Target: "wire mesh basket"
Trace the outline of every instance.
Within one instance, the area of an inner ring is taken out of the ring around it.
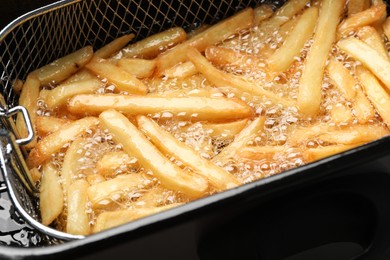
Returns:
[[[266,2],[271,3],[276,7],[285,1],[247,0],[223,1],[193,1],[171,0],[156,1],[150,0],[64,0],[29,13],[16,20],[0,32],[0,87],[3,100],[0,99],[0,137],[2,152],[2,158],[1,165],[3,173],[8,172],[7,177],[0,176],[0,199],[4,208],[0,211],[0,217],[8,220],[4,223],[0,223],[0,244],[15,244],[21,246],[41,245],[79,237],[57,236],[55,232],[42,233],[39,225],[32,228],[28,223],[39,221],[36,199],[26,190],[15,173],[15,168],[11,164],[19,156],[14,153],[19,149],[17,143],[17,133],[12,133],[13,115],[19,111],[13,112],[18,103],[12,87],[17,79],[24,80],[29,72],[84,46],[91,45],[96,49],[121,35],[131,32],[136,35],[135,41],[150,35],[175,26],[179,26],[189,31],[204,23],[211,24],[234,13],[243,8]],[[15,202],[26,211],[27,216],[20,214],[20,210],[15,210]],[[24,164],[22,159],[18,164]]]

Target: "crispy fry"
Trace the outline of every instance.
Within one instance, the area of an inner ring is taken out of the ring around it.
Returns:
[[[114,110],[109,110],[102,113],[99,118],[103,127],[113,134],[113,140],[118,143],[122,143],[124,151],[137,158],[140,164],[152,171],[154,176],[159,179],[162,185],[173,190],[182,192],[191,197],[200,197],[204,195],[208,188],[207,182],[203,177],[183,171],[164,156],[147,139],[125,116]]]
[[[281,72],[286,70],[290,67],[294,60],[295,56],[299,55],[304,45],[312,36],[314,29],[318,16],[318,8],[312,7],[304,11],[304,12],[300,17],[295,26],[287,37],[283,45],[278,49],[267,59],[267,63],[273,71]]]
[[[235,34],[242,30],[249,28],[253,25],[254,18],[254,14],[253,9],[248,8],[214,25],[181,44],[178,45],[164,53],[158,56],[157,60],[157,64],[156,75],[162,75],[164,71],[182,62],[187,61],[187,48],[191,46],[195,48],[200,51],[204,51],[208,46],[215,44],[222,41],[230,36]]]
[[[78,95],[69,102],[68,108],[71,113],[80,114],[84,113],[97,115],[104,111],[112,108],[122,112],[128,115],[143,115],[167,112],[180,118],[194,120],[200,120],[221,121],[247,118],[253,116],[253,110],[249,106],[237,99],[232,99],[216,97],[212,97],[208,98],[204,97],[178,97],[168,98],[152,96],[139,96],[117,95]]]
[[[88,80],[97,79],[97,76],[92,73],[87,69],[86,68],[82,68],[74,74],[65,80],[60,83],[63,84],[69,84],[74,83],[80,81]]]
[[[60,181],[57,170],[50,163],[43,165],[42,172],[42,177],[40,187],[40,209],[42,221],[43,225],[48,225],[52,223],[61,213],[63,209],[64,204],[63,197],[63,192],[60,183]]]
[[[71,234],[78,235],[86,235],[90,234],[91,230],[89,223],[89,218],[87,214],[87,207],[88,199],[87,190],[89,186],[88,182],[82,179],[76,181],[70,185],[67,196],[67,209],[66,232]]]
[[[356,91],[355,84],[356,86],[356,81],[351,74],[348,69],[344,67],[342,63],[333,58],[329,61],[327,68],[328,75],[332,82],[338,89],[343,96],[348,100],[350,100],[350,101],[354,99],[356,95]]]
[[[307,55],[299,86],[298,97],[298,106],[302,114],[309,116],[315,116],[319,111],[322,97],[321,96],[322,83],[326,62],[332,45],[335,39],[337,26],[340,20],[340,17],[344,7],[345,0],[340,1],[336,0],[324,0],[321,6],[318,21],[316,27],[312,45]]]
[[[118,60],[118,61],[117,65],[124,70],[138,78],[145,78],[150,77],[153,73],[156,65],[156,61],[154,60],[139,59],[131,58],[125,58]]]
[[[134,57],[146,59],[153,59],[159,54],[167,49],[172,47],[186,40],[186,35],[185,31],[181,28],[175,27],[148,37],[129,46],[124,48],[121,52],[123,57],[134,58]]]
[[[164,71],[164,76],[170,78],[184,78],[189,77],[198,73],[198,72],[195,66],[192,62],[188,61],[186,62],[184,62],[177,65]]]
[[[274,14],[273,10],[271,6],[267,4],[261,4],[261,5],[255,8],[254,11],[254,24],[257,25],[258,25],[263,21],[269,18]]]
[[[333,122],[337,125],[343,124],[347,124],[351,122],[353,118],[352,117],[352,111],[346,106],[342,104],[337,104],[333,106],[330,111],[330,115]]]
[[[95,58],[85,66],[88,69],[100,77],[105,78],[110,82],[115,85],[115,87],[122,91],[134,94],[147,94],[147,87],[139,80],[134,76],[123,69],[119,67],[114,65],[107,61],[102,59]]]
[[[245,146],[246,146],[249,141],[255,136],[264,128],[264,124],[265,118],[263,117],[258,117],[245,127],[236,137],[233,142],[226,147],[217,155],[211,160],[216,163],[217,162],[225,160],[231,158]]]
[[[64,126],[72,122],[72,120],[68,119],[53,117],[42,116],[38,116],[36,119],[36,126],[37,132],[40,137],[43,137],[56,131],[60,129]]]
[[[74,83],[66,84],[62,84],[51,90],[49,90],[44,99],[49,109],[54,109],[59,108],[65,105],[70,98],[76,95],[83,94],[91,94],[95,93],[98,89],[103,88],[105,84],[101,81],[97,79],[92,79],[80,81]]]
[[[348,3],[348,16],[350,16],[363,11],[369,8],[370,6],[370,0],[349,0]]]
[[[288,21],[295,15],[301,11],[309,2],[309,0],[289,0],[291,1],[286,1],[286,2],[282,7],[278,9],[272,17],[261,24],[261,26],[267,27],[271,27],[276,29]]]
[[[355,38],[344,39],[339,41],[337,45],[344,51],[350,55],[357,60],[361,62],[368,68],[384,83],[386,87],[390,89],[390,63],[389,59],[384,58],[381,54],[371,47],[362,41]]]
[[[307,127],[300,127],[292,131],[288,138],[288,144],[293,147],[304,145],[307,140],[311,140],[316,137],[322,133],[330,132],[330,131],[334,130],[334,126],[324,123],[317,123]]]
[[[270,91],[265,90],[260,86],[256,84],[234,75],[229,74],[220,70],[216,68],[204,57],[197,50],[193,48],[189,48],[187,52],[189,58],[194,64],[197,68],[199,72],[205,76],[207,80],[211,82],[218,87],[230,87],[238,89],[241,91],[249,93],[256,96],[264,96],[272,100],[272,102],[286,106],[294,106],[295,102],[286,98],[283,98],[277,95]]]
[[[346,19],[339,25],[338,30],[338,37],[340,38],[344,36],[346,36],[351,32],[355,30],[359,27],[370,25],[376,22],[381,19],[386,12],[386,6],[385,4],[381,4],[379,5],[375,5],[370,8],[363,11],[355,14]]]
[[[90,186],[87,191],[89,200],[92,204],[93,207],[100,207],[106,205],[111,202],[119,199],[124,196],[128,193],[132,191],[141,190],[152,186],[153,182],[150,178],[143,174],[135,173],[132,174],[120,175],[112,179],[106,181],[100,182]]]
[[[103,58],[105,59],[116,53],[128,44],[135,36],[134,34],[128,34],[126,35],[125,35],[115,39],[109,43],[105,45],[94,53],[94,57]]]
[[[23,86],[23,81],[19,79],[16,79],[12,85],[12,88],[15,94],[18,95],[21,93]]]
[[[28,110],[33,129],[36,135],[36,126],[35,123],[37,115],[37,100],[39,96],[39,92],[40,86],[39,80],[31,73],[27,78],[22,90],[19,100],[19,105],[24,106]],[[16,128],[20,136],[24,138],[27,137],[27,130],[25,121],[22,114],[18,114],[16,121]],[[37,138],[35,136],[33,140],[25,146],[29,149],[35,146]]]
[[[99,122],[97,118],[91,117],[86,117],[79,120],[73,122],[63,127],[59,130],[45,137],[39,141],[36,145],[34,149],[32,149],[27,159],[27,163],[30,168],[38,166],[44,162],[49,159],[52,154],[58,151],[67,143],[71,141],[78,136],[88,129],[92,128]]]
[[[106,181],[105,180],[105,179],[102,175],[98,174],[89,174],[88,176],[87,174],[86,180],[88,181],[89,185],[92,185]]]
[[[369,100],[367,98],[362,89],[359,89],[359,91],[357,91],[357,94],[353,103],[352,110],[352,112],[355,116],[360,124],[364,124],[366,123],[375,116],[375,111]]]
[[[368,71],[362,67],[357,68],[357,74],[360,81],[368,98],[372,103],[376,109],[376,110],[388,127],[390,127],[390,96],[374,76]]]
[[[383,57],[388,59],[389,57],[388,52],[385,46],[384,42],[382,38],[379,34],[376,29],[370,26],[364,26],[366,27],[359,28],[357,32],[357,36],[364,42],[379,52]]]
[[[165,206],[149,208],[141,208],[125,210],[120,210],[112,212],[104,212],[99,215],[96,220],[96,223],[93,229],[93,233],[95,233],[121,225],[126,223],[140,218],[158,213],[162,211],[166,210],[182,205],[181,203],[176,203],[174,204],[170,204]]]
[[[303,154],[304,157],[306,162],[308,163],[316,161],[336,154],[352,149],[358,146],[363,145],[361,144],[353,144],[351,145],[334,145],[315,148],[310,148],[304,151]]]
[[[120,170],[129,166],[133,166],[133,167],[137,166],[137,161],[135,158],[131,158],[128,154],[122,151],[115,151],[106,154],[96,163],[96,167],[97,173],[103,176],[113,176],[117,174],[119,169]]]
[[[87,46],[59,59],[58,59],[51,63],[40,68],[33,72],[38,78],[42,85],[47,85],[51,83],[58,83],[66,79],[77,71],[91,60],[93,56],[93,50],[91,46]]]
[[[202,158],[198,153],[188,146],[174,137],[163,129],[158,124],[144,116],[139,116],[137,119],[138,126],[151,140],[161,151],[175,157],[179,160],[193,169],[199,174],[208,179],[212,185],[220,191],[238,186],[239,184],[238,180],[233,176],[221,168],[206,159]]]
[[[272,160],[276,153],[280,153],[287,152],[291,153],[293,148],[289,148],[285,146],[250,146],[248,147],[244,147],[238,151],[238,157],[241,158],[245,158],[257,161],[266,160]]]

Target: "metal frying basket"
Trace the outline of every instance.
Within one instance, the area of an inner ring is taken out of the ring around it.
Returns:
[[[254,1],[250,0],[220,1],[192,1],[166,0],[160,1],[144,0],[63,0],[31,12],[17,19],[0,32],[0,89],[3,97],[0,101],[0,166],[3,174],[0,178],[0,197],[12,202],[11,212],[16,208],[17,217],[11,217],[12,221],[17,222],[18,228],[26,228],[29,224],[34,229],[28,229],[36,241],[35,246],[44,241],[49,242],[83,238],[80,236],[74,236],[46,227],[39,223],[39,213],[35,196],[37,192],[36,188],[32,185],[23,158],[23,149],[18,148],[20,144],[24,144],[32,138],[31,127],[28,138],[18,140],[18,134],[14,129],[13,119],[16,113],[23,113],[27,126],[30,126],[28,114],[23,107],[17,106],[18,98],[14,93],[12,87],[17,79],[24,80],[29,72],[78,49],[87,45],[92,45],[95,49],[124,34],[131,32],[136,35],[135,41],[150,35],[175,26],[180,26],[189,31],[204,23],[211,24],[234,13],[243,8],[257,5],[264,2],[272,2],[275,6],[279,5],[284,1]],[[23,220],[28,223],[23,225]],[[8,230],[0,230],[4,233]]]

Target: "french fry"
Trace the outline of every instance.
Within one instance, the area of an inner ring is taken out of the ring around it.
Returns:
[[[170,98],[189,97],[202,97],[206,98],[215,97],[224,97],[224,95],[219,89],[211,87],[205,87],[203,88],[195,88],[171,90],[155,93],[149,94],[148,96],[158,97],[165,98]]]
[[[187,48],[191,46],[200,51],[204,51],[209,46],[222,41],[242,30],[249,28],[253,25],[254,17],[253,9],[248,8],[214,25],[202,32],[162,54],[157,57],[157,68],[155,73],[157,76],[162,75],[164,71],[180,63],[188,60],[187,53]]]
[[[198,72],[195,66],[192,62],[188,61],[186,62],[184,62],[177,65],[164,71],[164,76],[170,78],[184,78],[189,77],[198,73]]]
[[[379,52],[383,57],[388,59],[389,57],[388,52],[385,46],[384,42],[382,38],[374,27],[368,26],[364,26],[366,27],[359,28],[357,32],[357,36],[364,42]]]
[[[40,186],[40,190],[39,201],[42,223],[42,224],[47,225],[51,224],[61,213],[64,207],[63,194],[58,173],[52,164],[48,163],[43,166],[42,171],[42,177]]]
[[[225,140],[232,139],[245,127],[248,122],[248,119],[242,119],[244,120],[233,121],[235,122],[223,123],[204,123],[202,124],[202,128],[208,132],[212,138],[223,139]]]
[[[354,58],[359,61],[363,64],[375,74],[385,85],[390,90],[390,63],[389,59],[384,58],[382,55],[370,46],[360,40],[353,38],[348,38],[346,39],[340,40],[337,44],[341,49]]]
[[[237,99],[232,99],[216,97],[217,98],[195,97],[178,97],[168,98],[152,96],[139,96],[117,95],[78,95],[71,99],[68,105],[68,109],[71,113],[78,114],[90,114],[97,115],[109,109],[115,109],[127,115],[144,115],[165,112],[172,116],[174,115],[183,119],[187,119],[199,121],[199,120],[222,121],[239,119],[251,117],[254,114],[252,108]]]
[[[40,68],[33,72],[38,78],[42,85],[47,85],[51,83],[58,83],[66,79],[77,71],[91,60],[93,56],[93,50],[91,46],[87,46],[74,52],[68,55],[56,60],[53,62]]]
[[[194,150],[167,132],[156,123],[144,116],[137,117],[137,122],[140,129],[149,137],[153,144],[157,146],[157,148],[171,156],[175,156],[179,160],[192,168],[196,172],[209,180],[212,185],[220,191],[238,186],[239,182],[236,178],[221,168],[217,166],[208,160],[203,158]]]
[[[31,73],[27,78],[25,83],[23,84],[23,88],[21,94],[19,98],[19,105],[24,106],[28,111],[33,128],[35,135],[36,133],[35,121],[37,116],[37,100],[39,96],[40,84],[39,80]],[[16,128],[21,138],[27,137],[28,133],[24,120],[23,115],[19,113],[16,120]],[[36,139],[36,135],[31,142],[25,146],[29,149],[35,146],[37,138]]]
[[[309,2],[309,0],[289,0],[291,1],[286,1],[286,3],[280,8],[279,8],[271,18],[265,21],[260,25],[266,27],[271,27],[276,29],[288,21],[295,15],[301,11]]]
[[[139,59],[131,58],[125,58],[118,60],[118,61],[117,65],[124,70],[138,78],[145,78],[150,77],[153,73],[156,65],[156,61],[154,60]]]
[[[14,92],[16,95],[20,95],[21,92],[23,87],[23,81],[19,79],[16,79],[14,83],[12,84],[12,88]]]
[[[229,74],[220,70],[216,68],[204,57],[197,50],[193,48],[188,48],[188,57],[194,64],[197,68],[199,72],[203,74],[207,80],[211,82],[218,87],[231,87],[239,90],[245,92],[249,93],[256,96],[264,96],[268,98],[273,102],[277,104],[281,104],[285,106],[294,106],[295,102],[286,98],[283,98],[277,95],[270,91],[265,90],[260,86],[256,84],[234,75]]]
[[[284,42],[286,39],[288,35],[290,35],[291,32],[294,28],[299,20],[300,16],[301,15],[299,15],[292,17],[292,18],[282,25],[280,27],[277,31],[280,38],[280,42]],[[270,56],[269,54],[268,58]],[[318,8],[317,6],[316,8]],[[272,53],[271,54],[272,56]]]
[[[261,4],[261,5],[255,8],[254,9],[254,24],[257,25],[258,25],[263,21],[269,18],[274,14],[273,10],[271,6],[267,4]]]
[[[129,43],[135,36],[134,34],[129,34],[125,35],[115,39],[109,43],[105,45],[94,53],[94,57],[103,58],[105,59],[108,58],[119,51]]]
[[[286,70],[290,67],[294,60],[295,56],[299,55],[304,45],[312,36],[314,29],[318,16],[318,8],[312,7],[305,10],[298,20],[295,26],[287,37],[283,45],[272,54],[267,60],[269,67],[274,71],[281,72]]]
[[[289,151],[291,154],[291,148],[289,148],[285,146],[247,146],[249,147],[244,147],[238,151],[237,157],[241,158],[245,158],[257,161],[266,160],[272,160],[276,153],[281,153]]]
[[[334,145],[315,148],[310,148],[306,149],[303,153],[304,158],[307,163],[313,162],[333,155],[349,150],[361,145],[363,144],[341,145]]]
[[[336,125],[344,124],[344,125],[349,123],[353,120],[352,115],[352,111],[345,105],[340,103],[333,106],[330,111],[330,115],[333,122],[337,124]]]
[[[200,197],[204,195],[208,188],[208,183],[203,177],[183,171],[177,166],[170,161],[154,146],[147,139],[125,116],[114,110],[107,110],[100,115],[100,121],[103,127],[113,134],[113,140],[118,143],[121,143],[125,152],[136,157],[141,165],[152,171],[154,176],[159,179],[162,185],[170,189],[177,191],[182,192],[190,197]]]
[[[137,219],[158,213],[162,211],[166,210],[182,205],[181,203],[176,203],[174,204],[170,204],[165,206],[149,208],[140,208],[124,210],[120,210],[111,212],[103,212],[97,217],[95,225],[93,229],[93,233],[95,233],[121,225]]]
[[[374,23],[381,19],[386,12],[386,6],[385,4],[381,4],[379,5],[375,5],[370,8],[355,14],[346,19],[339,25],[338,30],[338,37],[340,38],[344,36],[346,36],[351,32],[357,29],[357,28],[373,24]]]
[[[89,186],[88,182],[82,179],[80,179],[71,184],[68,191],[67,198],[67,211],[66,228],[66,232],[71,234],[78,235],[86,235],[90,234],[91,230],[89,223],[89,217],[87,213],[87,207],[88,199],[87,190]]]
[[[74,83],[66,84],[61,84],[55,88],[51,90],[49,90],[44,99],[49,109],[56,109],[66,105],[67,101],[72,97],[76,95],[83,94],[91,94],[95,93],[98,89],[103,88],[105,84],[101,81],[97,79],[92,79],[80,81]]]
[[[318,123],[305,127],[299,127],[292,131],[288,138],[288,139],[287,143],[291,146],[293,147],[302,145],[309,140],[311,140],[321,134],[324,133],[334,130],[334,127],[329,125],[330,124],[322,123]]]
[[[66,151],[60,174],[62,181],[62,187],[66,196],[69,192],[69,188],[72,182],[73,178],[77,177],[80,173],[79,168],[79,160],[84,156],[85,152],[86,139],[82,137],[78,137],[80,138],[75,139]]]
[[[59,130],[41,139],[31,151],[27,159],[27,163],[30,168],[38,166],[50,158],[51,155],[58,151],[67,143],[71,141],[82,133],[98,124],[99,120],[94,117],[85,117],[66,125]]]
[[[175,27],[148,37],[124,48],[121,53],[122,53],[123,57],[134,58],[153,59],[159,54],[167,49],[172,47],[186,40],[186,35],[185,31],[181,28]]]
[[[116,175],[118,170],[122,169],[123,167],[125,168],[131,165],[134,166],[132,167],[137,166],[137,161],[135,158],[131,158],[128,154],[122,151],[113,151],[115,152],[110,152],[106,154],[96,163],[96,167],[97,173],[103,176],[114,176]]]
[[[136,173],[131,174],[120,175],[112,179],[106,181],[100,182],[90,186],[87,191],[89,200],[93,207],[100,207],[106,205],[112,201],[117,200],[124,196],[128,193],[132,191],[140,190],[153,186],[153,181],[147,175]]]
[[[390,126],[390,96],[374,76],[370,72],[360,66],[357,70],[357,74],[360,81],[368,98],[371,102],[382,119],[389,128]]]
[[[96,76],[87,69],[86,68],[82,68],[74,74],[65,80],[60,83],[63,84],[69,84],[74,83],[80,81],[95,79],[97,78]]]
[[[375,116],[375,111],[373,107],[368,99],[362,89],[359,89],[356,96],[352,106],[352,111],[356,118],[360,124],[364,124],[366,123]]]
[[[115,85],[115,87],[122,91],[134,94],[146,94],[148,90],[146,86],[139,80],[134,76],[123,69],[119,67],[114,65],[107,61],[102,59],[95,58],[85,66],[85,67],[95,74],[103,78],[106,78],[107,80]]]
[[[324,0],[320,8],[319,18],[318,19],[312,44],[308,53],[307,56],[300,80],[298,95],[298,105],[300,112],[306,116],[315,116],[319,111],[322,98],[321,93],[323,76],[327,59],[336,35],[336,30],[345,4],[345,0],[340,1],[334,0]]]
[[[41,172],[35,167],[29,170],[31,176],[34,183],[36,183],[40,181],[42,176]]]
[[[346,99],[351,101],[355,98],[356,94],[356,81],[347,68],[340,62],[333,58],[329,60],[329,62],[327,68],[328,75],[332,82]]]
[[[98,174],[90,174],[88,175],[87,175],[86,179],[90,186],[91,185],[92,185],[106,181],[105,180],[105,179],[102,175]]]
[[[363,11],[369,8],[370,6],[370,0],[349,0],[347,4],[348,4],[348,16],[350,16]]]
[[[40,137],[43,137],[56,131],[60,129],[64,126],[72,122],[72,120],[63,118],[51,117],[52,116],[46,117],[48,116],[37,116],[36,121],[36,126],[37,132]]]
[[[383,29],[382,25],[386,19],[387,17],[387,9],[386,7],[385,11],[379,19],[372,24],[373,27],[381,34],[383,34]],[[383,5],[387,6],[387,4],[382,0],[372,0],[372,6],[378,6]]]
[[[259,117],[255,119],[242,130],[235,138],[232,143],[231,143],[226,147],[217,155],[212,159],[212,162],[216,163],[230,158],[234,158],[235,154],[239,152],[242,148],[246,146],[248,142],[256,136],[264,128],[264,124],[265,118],[263,117]]]
[[[134,207],[136,207],[149,208],[162,206],[170,203],[170,196],[171,196],[173,192],[172,191],[165,188],[160,185],[156,185],[147,191],[143,193],[141,197],[137,199],[134,203]],[[180,201],[188,201],[188,199],[186,198],[181,198]]]

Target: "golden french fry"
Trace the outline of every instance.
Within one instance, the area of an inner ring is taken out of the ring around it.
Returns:
[[[286,146],[247,146],[249,147],[244,147],[237,152],[237,156],[240,158],[245,158],[257,161],[266,160],[272,160],[276,153],[290,152],[291,154],[291,148],[290,148]]]
[[[336,125],[344,124],[348,124],[349,123],[353,120],[352,116],[352,112],[350,108],[349,108],[345,105],[340,103],[333,106],[330,111],[330,115],[333,122],[337,124]]]
[[[106,110],[111,109],[115,109],[127,115],[143,115],[159,113],[165,113],[162,117],[168,118],[174,116],[178,116],[179,118],[199,121],[199,120],[222,121],[246,118],[253,116],[253,111],[251,107],[237,99],[232,99],[217,97],[176,97],[168,98],[152,96],[139,96],[117,95],[78,95],[71,99],[68,105],[69,112],[76,114],[90,114],[97,115]]]
[[[188,60],[187,53],[187,48],[191,46],[200,51],[204,51],[207,47],[222,41],[242,30],[249,28],[253,25],[254,17],[253,9],[248,8],[214,25],[181,44],[178,45],[157,57],[157,64],[156,75],[162,75],[164,71],[180,63]]]
[[[342,63],[333,58],[329,60],[329,62],[327,68],[328,75],[334,85],[337,87],[340,92],[346,99],[351,101],[355,98],[356,94],[356,81],[349,71],[346,67],[344,67]]]
[[[107,110],[100,115],[100,119],[101,125],[113,134],[113,140],[118,143],[121,143],[125,152],[137,158],[139,163],[146,168],[152,171],[153,175],[160,180],[162,185],[170,189],[181,192],[191,197],[199,197],[204,196],[208,188],[208,183],[203,177],[184,171],[174,164],[159,151],[150,142],[125,116],[114,110]]]
[[[85,66],[95,74],[101,77],[106,79],[121,91],[134,94],[146,94],[148,90],[146,86],[139,80],[133,75],[129,73],[124,69],[112,64],[104,59],[95,58]]]
[[[301,113],[307,116],[315,116],[319,111],[322,98],[321,93],[323,77],[327,59],[333,43],[335,39],[337,26],[339,23],[343,9],[345,4],[345,0],[324,0],[321,5],[312,45],[311,46],[307,56],[300,80],[298,95],[298,106]]]
[[[86,139],[82,137],[78,137],[80,138],[75,139],[66,151],[60,174],[62,181],[62,187],[64,191],[64,194],[68,194],[69,188],[72,182],[72,179],[78,176],[80,172],[79,169],[79,161],[84,155],[86,151],[85,148],[86,143]]]
[[[105,45],[94,53],[94,57],[103,58],[105,59],[118,52],[119,51],[129,43],[135,36],[134,34],[129,34],[125,35],[115,39],[109,43]]]
[[[106,181],[100,182],[90,186],[87,191],[89,200],[92,204],[93,207],[101,207],[121,198],[130,192],[144,189],[153,186],[153,181],[147,175],[136,173],[131,173],[133,174],[120,175],[112,179]]]
[[[306,127],[299,127],[292,131],[289,136],[287,142],[291,147],[300,146],[304,144],[309,140],[311,140],[321,134],[324,133],[334,130],[334,126],[324,123],[317,123]]]
[[[348,16],[350,16],[363,11],[369,8],[370,6],[370,0],[349,0],[347,4],[348,4]]]
[[[208,24],[201,24],[201,25],[187,33],[187,39],[189,39],[204,31],[210,27],[210,25]]]
[[[271,6],[267,4],[261,4],[261,5],[255,8],[254,9],[254,24],[257,25],[258,25],[263,21],[269,18],[274,14],[273,10]]]
[[[357,32],[357,36],[364,42],[379,52],[383,57],[388,59],[389,57],[387,49],[386,49],[384,41],[381,36],[375,28],[370,26],[364,26],[366,27],[359,28]]]
[[[40,187],[39,202],[42,222],[44,225],[48,225],[52,223],[61,213],[63,209],[64,205],[63,192],[61,186],[59,177],[58,172],[51,163],[43,165],[42,172],[42,177]]]
[[[234,158],[235,154],[239,152],[242,148],[246,146],[250,140],[254,138],[259,132],[263,130],[265,118],[263,117],[259,117],[255,119],[242,130],[235,138],[232,143],[231,143],[226,147],[217,155],[211,160],[214,162],[219,162],[227,159]]]
[[[31,73],[35,73],[42,85],[47,85],[51,83],[58,83],[66,79],[77,71],[91,60],[93,56],[93,50],[91,46],[87,46],[74,52],[38,69]]]
[[[133,58],[125,58],[118,60],[117,66],[124,69],[124,70],[138,78],[145,78],[150,77],[153,73],[156,65],[156,61],[154,60],[139,59]]]
[[[171,78],[184,78],[189,77],[198,73],[198,71],[193,63],[189,61],[185,62],[184,62],[177,65],[164,71],[163,75],[166,77]]]
[[[51,155],[58,151],[67,143],[71,141],[78,136],[87,130],[93,127],[99,123],[98,119],[94,117],[86,117],[73,122],[66,125],[59,130],[41,139],[31,151],[27,159],[27,163],[30,167],[36,167],[38,166],[50,158]]]
[[[366,123],[375,116],[375,111],[373,107],[368,99],[364,93],[362,89],[359,89],[353,103],[352,109],[353,113],[357,119],[360,124],[364,124]]]
[[[185,31],[181,28],[175,27],[159,33],[155,34],[137,42],[126,47],[121,51],[123,57],[135,58],[134,57],[146,59],[152,59],[162,52],[186,40],[186,35]]]
[[[201,157],[196,151],[177,139],[158,125],[158,124],[144,116],[139,116],[137,119],[138,127],[149,137],[153,144],[163,152],[171,156],[175,156],[178,160],[189,166],[197,173],[207,178],[214,187],[219,191],[220,191],[235,187],[239,185],[239,181],[233,176],[221,168],[217,166],[208,160]]]
[[[387,92],[378,81],[370,72],[360,66],[357,70],[357,75],[361,83],[368,98],[371,102],[382,119],[389,128],[390,126],[390,96]]]
[[[369,142],[390,134],[390,131],[386,128],[381,126],[363,125],[352,125],[342,129],[324,133],[320,134],[317,139],[327,143],[336,144],[359,144]]]
[[[87,190],[89,186],[88,182],[80,178],[70,185],[67,195],[67,207],[66,232],[71,234],[78,235],[87,235],[91,233],[91,228],[89,222],[89,217],[87,213],[87,207],[88,199]]]
[[[339,145],[336,145],[326,146],[314,148],[310,148],[306,149],[303,153],[304,158],[307,163],[313,162],[333,155],[349,150],[361,145],[363,144],[341,145],[343,144]]]
[[[90,186],[91,185],[92,185],[106,181],[105,180],[105,179],[102,175],[98,174],[90,174],[88,175],[87,175],[86,179]]]
[[[346,19],[340,24],[338,28],[338,32],[337,32],[339,37],[347,36],[349,33],[357,29],[357,28],[373,24],[382,18],[383,14],[385,14],[386,10],[386,6],[385,4],[381,4],[379,5],[375,5],[370,8],[355,14],[351,16]]]
[[[90,79],[76,82],[68,84],[60,84],[55,89],[49,90],[44,99],[49,109],[56,109],[66,105],[67,101],[72,97],[76,95],[83,94],[91,94],[95,93],[98,89],[103,88],[105,84],[101,81],[96,78],[94,79]]]
[[[68,84],[86,80],[97,79],[97,76],[92,73],[87,69],[86,68],[82,68],[74,74],[65,80],[60,83],[63,84]]]
[[[165,206],[149,208],[141,208],[121,210],[110,212],[103,212],[97,217],[95,225],[93,229],[93,233],[95,233],[108,229],[124,224],[137,219],[158,213],[162,211],[166,210],[182,205],[181,203],[176,203],[174,204],[170,204]]]
[[[385,85],[390,90],[390,63],[389,59],[384,58],[381,54],[371,47],[362,41],[355,38],[348,38],[346,39],[340,40],[337,44],[341,49],[354,58],[359,61],[363,64],[375,74]]]
[[[236,135],[245,127],[248,122],[248,119],[242,119],[244,120],[233,121],[235,122],[223,123],[204,123],[202,124],[202,128],[208,132],[212,138],[228,140],[229,139],[233,139],[235,135]]]
[[[106,154],[96,163],[96,167],[97,173],[103,176],[115,176],[120,171],[127,168],[129,166],[133,166],[133,167],[137,166],[137,159],[133,158],[132,158],[126,153],[122,151],[113,151],[115,152],[110,152]]]
[[[56,131],[60,129],[64,126],[72,122],[72,120],[63,118],[51,117],[50,115],[49,117],[45,116],[37,116],[36,121],[36,128],[37,132],[40,137],[43,137]]]
[[[12,88],[14,92],[16,95],[20,95],[21,92],[23,87],[23,81],[19,79],[16,79],[14,83],[12,84]]]
[[[314,29],[318,16],[318,7],[312,7],[305,10],[298,20],[295,26],[289,34],[286,39],[283,45],[272,54],[267,60],[269,67],[274,71],[281,72],[286,70],[290,67],[294,60],[295,56],[299,55],[304,45],[312,36]]]
[[[286,1],[286,2],[282,7],[278,9],[275,13],[270,19],[263,22],[260,26],[266,27],[277,28],[284,24],[301,11],[309,2],[309,0],[289,0],[291,1]]]
[[[286,39],[288,35],[290,35],[291,32],[294,28],[299,20],[300,16],[301,15],[299,15],[292,17],[292,18],[282,25],[280,27],[277,31],[280,38],[280,42],[284,42]],[[269,53],[272,55],[273,53],[274,52]],[[269,54],[268,58],[270,56]],[[318,8],[317,6],[316,8]]]
[[[241,91],[249,93],[256,96],[263,96],[269,99],[276,104],[281,104],[285,106],[294,106],[295,102],[286,98],[283,98],[270,91],[266,90],[261,86],[234,75],[227,73],[216,68],[204,57],[200,53],[200,52],[193,48],[188,48],[187,53],[188,53],[188,57],[194,64],[197,68],[199,72],[203,74],[207,80],[211,82],[218,87],[230,87],[235,88]]]
[[[383,34],[383,29],[382,25],[386,19],[387,17],[387,9],[386,7],[385,11],[379,19],[372,24],[373,27],[381,34]],[[387,4],[382,0],[372,0],[372,6],[376,6],[383,5],[387,6]]]
[[[30,118],[33,128],[35,135],[36,133],[36,128],[35,123],[37,115],[37,100],[39,96],[40,84],[39,80],[35,76],[34,74],[30,74],[27,78],[23,86],[21,94],[19,98],[19,105],[24,106],[28,110]],[[16,128],[21,138],[27,137],[28,133],[24,120],[23,115],[19,113],[16,120]],[[29,149],[35,146],[37,138],[36,139],[36,135],[31,142],[25,146]]]

